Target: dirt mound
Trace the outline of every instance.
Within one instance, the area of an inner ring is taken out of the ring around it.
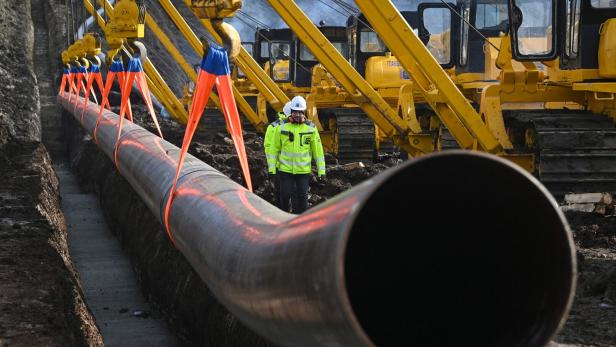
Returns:
[[[577,249],[578,269],[578,287],[573,307],[564,328],[555,340],[559,342],[597,346],[616,346],[616,217],[608,217],[594,213],[567,212],[567,216],[572,228]]]

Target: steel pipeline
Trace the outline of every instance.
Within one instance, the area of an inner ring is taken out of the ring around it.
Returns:
[[[432,345],[541,346],[549,342],[564,320],[571,304],[576,280],[574,247],[568,225],[554,200],[538,181],[515,165],[494,156],[469,152],[454,151],[412,160],[386,171],[298,216],[284,213],[193,156],[188,156],[169,217],[176,245],[220,301],[249,327],[277,344],[291,346],[367,346]],[[118,158],[119,170],[159,220],[171,185],[179,149],[136,125],[125,122]],[[99,148],[112,159],[118,115],[105,111],[97,135]],[[91,134],[98,114],[98,105],[88,103],[83,127]],[[69,113],[74,109],[62,95],[57,98]],[[75,118],[79,122],[82,111],[78,109]]]

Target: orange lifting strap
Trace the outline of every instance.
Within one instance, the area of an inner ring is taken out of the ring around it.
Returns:
[[[105,84],[104,89],[102,95],[102,99],[97,120],[93,133],[93,137],[95,142],[97,142],[97,130],[100,123],[102,117],[102,113],[106,105],[109,110],[110,106],[108,99],[109,94],[113,85],[114,78],[117,76],[118,78],[118,82],[122,88],[123,84],[124,78],[124,70],[123,65],[121,60],[114,59],[107,75]],[[130,100],[128,100],[129,105],[128,110],[128,119],[132,121],[132,112],[130,106]]]
[[[83,120],[87,103],[89,99],[89,95],[94,81],[96,81],[98,86],[99,92],[102,94],[104,90],[102,79],[100,71],[100,66],[96,64],[92,64],[88,75],[86,88],[84,101],[83,106],[83,110],[81,118],[81,122],[83,123]],[[94,100],[98,105],[98,101],[96,97],[96,93],[92,93]],[[108,100],[107,102],[108,108],[109,106]]]
[[[252,185],[244,143],[240,119],[231,88],[230,71],[227,52],[223,48],[210,47],[206,55],[202,60],[197,82],[195,88],[187,125],[174,179],[165,208],[164,221],[167,232],[172,242],[174,241],[169,224],[170,209],[175,196],[177,183],[191,141],[212,91],[214,84],[220,99],[223,113],[227,124],[227,128],[232,137],[234,145],[240,161],[247,188],[252,192]]]
[[[124,116],[127,110],[130,109],[130,98],[133,82],[136,82],[143,99],[147,106],[151,117],[156,127],[159,137],[164,138],[154,111],[153,105],[141,61],[140,57],[137,56],[130,59],[127,70],[124,75],[124,80],[122,86],[122,98],[119,121],[115,148],[114,153],[114,159],[117,168],[117,155],[120,143],[122,129]],[[128,120],[132,121],[132,117]]]

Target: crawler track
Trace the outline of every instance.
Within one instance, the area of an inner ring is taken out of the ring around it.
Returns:
[[[583,111],[561,110],[539,110],[535,111],[519,111],[507,113],[506,120],[509,128],[513,129],[519,140],[523,136],[526,147],[536,154],[537,176],[553,194],[559,196],[569,192],[616,192],[616,128],[612,120],[608,117]]]
[[[335,109],[335,114],[337,126],[337,134],[338,148],[337,157],[340,162],[352,162],[357,161],[372,162],[375,155],[375,130],[374,123],[359,109],[342,109]]]

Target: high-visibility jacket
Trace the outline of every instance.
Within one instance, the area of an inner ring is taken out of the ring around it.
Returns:
[[[266,154],[268,162],[268,168],[270,173],[274,173],[278,170],[284,172],[292,174],[309,174],[311,171],[311,165],[313,158],[317,167],[318,176],[325,176],[325,161],[323,149],[319,133],[314,123],[307,121],[303,124],[291,123],[286,119],[274,129],[274,134],[268,150]]]
[[[278,118],[277,120],[269,124],[266,130],[264,140],[264,149],[267,156],[268,150],[269,146],[270,147],[272,139],[274,134],[274,130],[277,126],[281,124],[283,120],[284,120],[288,117],[282,112],[277,113]]]

